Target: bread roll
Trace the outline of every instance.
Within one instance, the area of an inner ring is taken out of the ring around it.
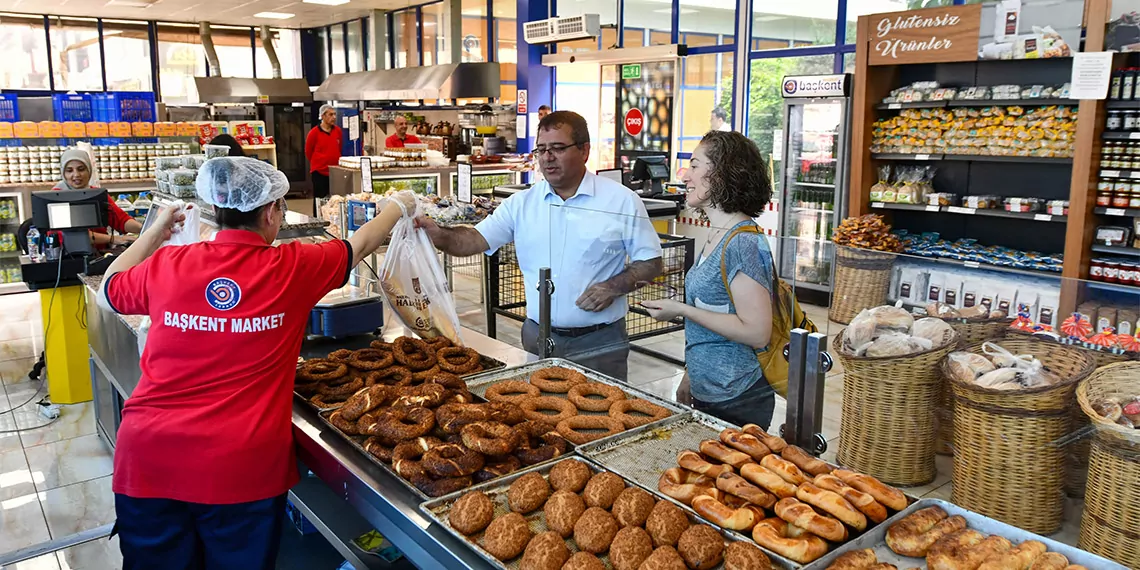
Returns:
[[[953,352],[948,357],[948,362],[947,366],[952,378],[961,382],[972,383],[978,377],[992,371],[996,368],[993,363],[983,356],[977,354],[965,352]]]
[[[914,321],[912,332],[913,336],[926,339],[932,342],[934,347],[939,347],[943,345],[951,332],[953,331],[952,327],[944,321],[939,319],[927,317]]]

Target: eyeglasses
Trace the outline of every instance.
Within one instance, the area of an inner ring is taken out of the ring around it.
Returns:
[[[569,149],[575,147],[581,147],[584,143],[577,143],[570,145],[558,145],[536,146],[533,151],[536,155],[542,155],[548,152],[556,156],[561,156]]]

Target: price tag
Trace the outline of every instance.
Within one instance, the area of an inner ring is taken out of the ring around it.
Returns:
[[[361,191],[364,193],[373,193],[373,182],[371,161],[369,157],[363,157],[360,159],[361,175]]]
[[[935,205],[927,205],[925,209],[925,211],[930,212],[938,212],[940,211],[940,207]]]
[[[952,206],[947,208],[948,211],[952,213],[972,215],[976,213],[976,209],[970,208]]]
[[[1129,178],[1136,179],[1140,179],[1140,171],[1133,171],[1129,173]]]
[[[293,107],[304,107],[305,105],[305,103],[301,102],[292,102],[291,105]]]
[[[890,103],[892,104],[888,104],[888,109],[900,109],[902,108],[901,104],[897,103]]]
[[[1140,140],[1140,132],[1130,132],[1128,138],[1134,140]]]
[[[1105,215],[1114,216],[1125,216],[1125,209],[1120,209],[1110,208],[1105,210]]]
[[[966,261],[962,263],[965,267],[970,268],[976,269],[980,267],[979,263],[975,261]]]
[[[884,208],[884,203],[878,202],[874,202],[871,204],[872,208],[878,208],[880,209]]]
[[[915,160],[930,160],[930,155],[928,154],[919,154],[915,155]]]
[[[465,163],[459,163],[457,167],[457,179],[456,198],[458,202],[465,203],[470,203],[472,200],[471,190],[472,174],[472,165]]]
[[[1102,170],[1099,174],[1103,177],[1118,177],[1122,174],[1120,171],[1112,170]]]
[[[1047,222],[1052,221],[1052,215],[1044,214],[1037,214],[1033,217],[1035,221],[1042,221]]]

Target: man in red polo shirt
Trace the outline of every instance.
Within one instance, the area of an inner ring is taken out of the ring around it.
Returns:
[[[386,138],[385,144],[386,148],[403,148],[407,144],[420,144],[421,140],[414,135],[408,133],[408,123],[406,117],[398,114],[394,120],[395,133]]]
[[[310,164],[310,175],[313,188],[314,198],[324,198],[329,196],[329,166],[338,164],[341,157],[342,140],[343,136],[341,128],[336,124],[337,112],[332,105],[326,104],[321,106],[319,114],[320,118],[320,123],[311,129],[306,138],[305,147],[305,155]]]
[[[124,406],[116,447],[113,486],[116,497],[117,530],[126,569],[216,568],[271,569],[275,566],[286,491],[298,481],[291,422],[295,366],[312,306],[331,290],[344,285],[356,264],[381,245],[402,213],[395,199],[351,238],[318,244],[289,243],[272,246],[283,220],[289,183],[285,175],[254,158],[225,157],[207,160],[197,178],[197,197],[214,206],[220,230],[213,241],[178,247],[161,247],[177,223],[170,209],[108,268],[99,297],[100,305],[120,313],[149,315],[153,323],[140,361],[141,381]],[[408,193],[397,199],[414,209],[414,200]]]

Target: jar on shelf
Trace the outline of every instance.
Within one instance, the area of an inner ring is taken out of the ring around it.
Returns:
[[[1109,258],[1104,260],[1103,267],[1104,265],[1104,281],[1110,283],[1119,283],[1120,268],[1120,264],[1118,260]]]
[[[1106,130],[1111,131],[1119,131],[1123,130],[1123,115],[1121,111],[1117,110],[1112,110],[1108,112],[1106,122]]]

